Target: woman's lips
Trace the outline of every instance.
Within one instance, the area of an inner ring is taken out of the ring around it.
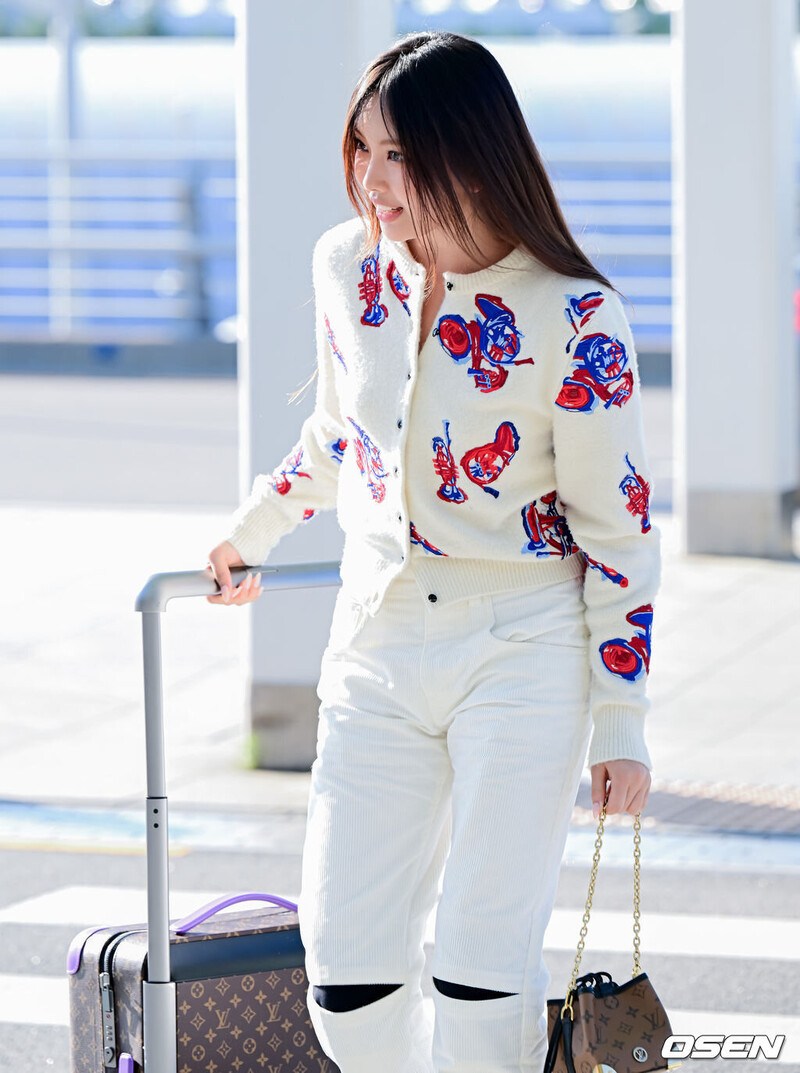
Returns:
[[[384,222],[389,222],[397,219],[404,209],[401,208],[389,209],[378,206],[376,206],[376,212],[378,219]]]

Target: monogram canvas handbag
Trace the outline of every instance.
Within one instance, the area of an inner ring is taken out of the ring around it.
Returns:
[[[639,928],[641,813],[637,812],[634,819],[634,954],[632,979],[622,984],[615,983],[610,973],[603,971],[591,972],[578,976],[595,885],[606,810],[604,802],[599,817],[591,875],[576,957],[565,999],[547,1000],[547,1028],[549,1044],[543,1073],[645,1073],[676,1068],[683,1061],[662,1057],[661,1051],[672,1030],[669,1019],[647,974],[640,971]]]

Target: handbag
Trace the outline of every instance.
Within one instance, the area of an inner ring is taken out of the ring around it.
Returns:
[[[576,957],[565,999],[547,1000],[547,1033],[549,1042],[543,1073],[645,1073],[676,1068],[683,1060],[662,1057],[662,1049],[672,1030],[668,1017],[647,974],[640,971],[639,924],[641,813],[637,812],[634,819],[634,947],[633,976],[628,982],[617,985],[608,971],[591,972],[578,976],[595,885],[606,810],[604,801],[599,817],[591,875]]]

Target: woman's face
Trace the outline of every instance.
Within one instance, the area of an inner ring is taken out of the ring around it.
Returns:
[[[419,235],[412,221],[412,213],[415,221],[420,221],[418,205],[413,189],[405,190],[405,168],[399,146],[384,122],[377,97],[373,96],[366,104],[355,127],[356,149],[354,164],[355,176],[374,205],[382,231],[393,240],[400,241],[419,240]],[[437,225],[430,237],[437,244],[449,241]],[[469,218],[471,210],[462,192],[457,190],[465,215]]]
[[[405,190],[403,158],[396,141],[385,125],[377,99],[374,95],[366,104],[355,127],[356,145],[354,168],[356,177],[375,207],[382,230],[392,239],[400,241],[418,237],[412,224],[408,197]],[[416,215],[416,204],[412,201],[411,211]]]

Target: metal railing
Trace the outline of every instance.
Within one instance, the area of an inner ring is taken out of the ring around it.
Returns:
[[[235,235],[217,237],[204,233],[200,208],[201,198],[222,198],[235,208],[235,180],[202,173],[211,161],[233,165],[234,149],[230,142],[148,143],[7,141],[0,144],[0,168],[14,163],[32,171],[46,169],[46,174],[0,175],[0,337],[35,340],[165,342],[179,338],[208,334],[213,317],[209,309],[211,286],[206,262],[217,257],[235,259]],[[139,168],[143,165],[172,165],[188,174],[169,176],[105,176],[74,173],[91,165]],[[228,295],[234,294],[235,280],[230,279]],[[46,264],[19,264],[46,258]],[[158,263],[142,267],[142,258]]]

